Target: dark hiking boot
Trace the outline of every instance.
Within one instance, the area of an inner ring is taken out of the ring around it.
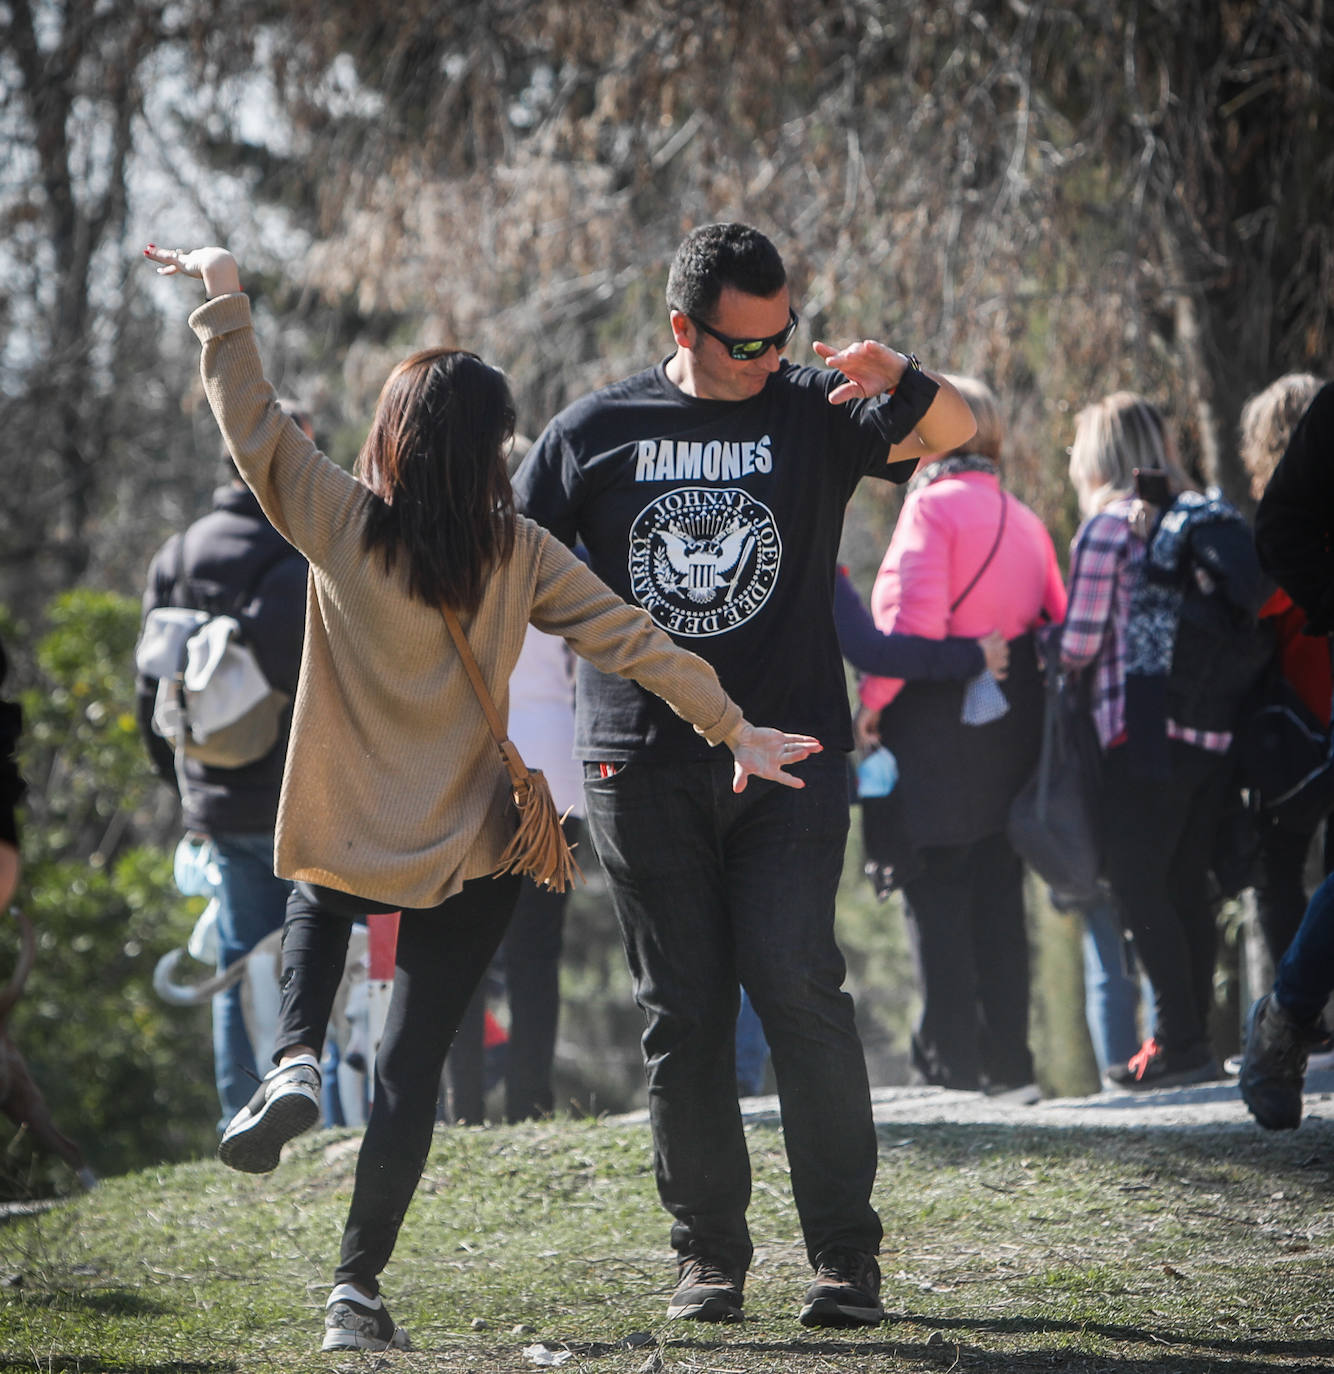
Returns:
[[[881,1278],[878,1262],[874,1255],[848,1248],[836,1248],[820,1253],[815,1281],[808,1289],[799,1316],[800,1323],[812,1327],[845,1327],[880,1324],[884,1319],[884,1310],[879,1298]]]
[[[1239,1088],[1243,1100],[1258,1123],[1268,1130],[1295,1129],[1300,1123],[1303,1107],[1303,1089],[1309,1050],[1325,1035],[1323,1026],[1307,1028],[1293,1018],[1271,993],[1260,998],[1253,1004],[1248,1016],[1245,1047],[1240,1071]]]
[[[667,1309],[668,1318],[715,1322],[742,1320],[742,1282],[719,1265],[703,1258],[684,1255],[679,1261],[679,1280]]]

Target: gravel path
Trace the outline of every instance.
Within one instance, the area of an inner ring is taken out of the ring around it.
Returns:
[[[1032,1105],[1022,1105],[979,1094],[931,1087],[876,1088],[872,1092],[875,1121],[882,1125],[934,1123],[1013,1125],[1028,1128],[1201,1128],[1260,1131],[1240,1098],[1235,1079],[1197,1086],[1140,1093],[1105,1092],[1087,1097],[1042,1100]],[[1334,1068],[1308,1072],[1302,1133],[1334,1135]],[[743,1099],[743,1112],[747,1120],[778,1120],[778,1105],[776,1097]]]

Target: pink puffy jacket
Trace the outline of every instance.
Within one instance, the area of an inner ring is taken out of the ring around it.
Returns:
[[[1015,497],[1001,492],[997,475],[977,470],[942,476],[907,497],[872,591],[872,611],[878,629],[938,638],[949,636],[980,637],[994,630],[1011,640],[1044,622],[1063,622],[1066,609],[1066,593],[1052,540],[1037,515]],[[868,677],[861,684],[861,700],[869,710],[879,710],[893,700],[904,683],[899,679]],[[997,540],[1002,499],[1007,505],[1003,537],[984,573],[954,612],[950,608],[974,577]]]

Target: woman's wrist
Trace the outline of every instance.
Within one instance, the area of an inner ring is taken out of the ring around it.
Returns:
[[[236,260],[229,253],[217,257],[205,263],[201,273],[206,294],[210,297],[238,293],[242,291]]]

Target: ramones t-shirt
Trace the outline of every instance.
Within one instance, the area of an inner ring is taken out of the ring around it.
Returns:
[[[851,749],[851,722],[832,609],[836,556],[847,502],[862,475],[906,482],[916,464],[887,462],[888,446],[906,437],[932,402],[937,384],[911,370],[891,398],[833,406],[826,399],[843,374],[784,362],[757,396],[743,401],[705,400],[687,395],[668,379],[664,362],[580,399],[551,420],[522,464],[514,482],[519,509],[570,545],[582,540],[594,571],[618,594],[643,608],[677,643],[706,659],[751,723],[814,735],[830,750]],[[710,746],[660,700],[631,680],[603,673],[579,661],[575,755],[585,761],[705,758]]]

